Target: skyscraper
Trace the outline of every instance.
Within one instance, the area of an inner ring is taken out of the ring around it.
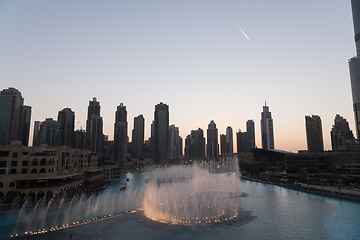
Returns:
[[[356,128],[357,138],[360,138],[360,1],[356,0],[351,1],[352,6],[353,22],[354,26],[356,49],[357,53],[355,57],[354,57],[349,60],[349,64],[351,84],[353,103],[353,107],[355,119],[355,124]]]
[[[104,139],[103,134],[103,121],[101,116],[100,118],[100,104],[94,96],[93,101],[89,101],[88,112],[88,114],[86,124],[86,133],[85,148],[94,152],[95,152],[99,153],[99,157],[100,157],[102,153],[103,139]]]
[[[207,158],[210,159],[216,159],[219,157],[219,153],[218,134],[218,130],[214,121],[212,119],[211,121],[208,125],[207,134]]]
[[[254,121],[250,119],[246,123],[247,132],[246,133],[246,143],[247,145],[246,152],[250,152],[251,149],[255,148],[255,130]]]
[[[248,152],[247,149],[247,140],[246,142],[247,136],[247,132],[242,132],[239,128],[239,130],[236,135],[237,137],[237,153]]]
[[[40,128],[39,135],[40,141],[40,145],[42,144],[46,144],[52,147],[58,146],[60,145],[61,133],[61,123],[52,119],[53,118],[47,118],[46,120],[41,123]]]
[[[332,151],[336,151],[340,148],[346,148],[350,143],[355,141],[355,139],[352,132],[349,127],[349,125],[346,119],[337,114],[334,120],[334,124],[331,131],[331,135]]]
[[[322,128],[321,119],[320,117],[316,115],[311,115],[313,116],[305,116],[306,133],[308,150],[311,153],[315,153],[322,152],[324,151],[323,140]]]
[[[133,152],[132,150],[133,156],[134,158],[138,158],[142,159],[144,156],[144,135],[145,121],[143,115],[140,115],[134,118],[134,128],[132,132],[132,142]]]
[[[265,101],[265,106],[263,106],[263,111],[261,114],[261,128],[262,144],[262,148],[265,149],[274,149],[274,141],[273,124],[273,120],[271,117],[271,112],[269,112],[269,107],[267,106]]]
[[[220,134],[220,145],[221,155],[226,155],[228,151],[227,146],[226,135],[224,134]]]
[[[154,161],[157,163],[167,164],[168,163],[169,151],[169,109],[168,105],[167,105],[162,102],[161,102],[155,106],[154,119],[154,135],[152,140],[154,140],[153,144],[154,150],[153,154],[154,158]]]
[[[128,141],[127,128],[127,115],[126,106],[124,106],[122,102],[117,108],[117,110],[115,113],[114,135],[114,161],[119,164],[119,167],[122,168],[125,166],[127,155],[127,145]]]
[[[229,125],[226,129],[226,137],[227,151],[227,155],[232,155],[234,151],[233,150],[233,131],[231,127]]]
[[[20,91],[14,88],[3,89],[0,93],[0,145],[7,145],[16,140],[22,141],[23,145],[27,145],[28,141],[29,133],[29,128],[31,113],[31,107],[23,105],[24,100],[21,95]],[[25,114],[25,116],[21,115]]]
[[[174,125],[170,125],[169,128],[169,159],[174,159],[178,157],[182,156],[182,139],[179,135],[179,128]]]
[[[35,121],[34,124],[33,139],[32,147],[33,146],[39,146],[40,144],[40,128],[41,122],[39,121]]]
[[[58,120],[61,124],[61,130],[60,145],[64,146],[68,146],[72,148],[74,147],[74,131],[75,117],[75,113],[69,108],[64,108],[64,109],[58,112]]]

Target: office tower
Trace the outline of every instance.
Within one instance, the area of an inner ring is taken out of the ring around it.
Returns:
[[[81,129],[80,130],[76,130],[74,133],[74,148],[81,149],[81,150],[85,149],[86,134],[85,130]]]
[[[349,62],[351,84],[353,103],[353,107],[355,119],[355,124],[356,128],[357,138],[360,138],[360,1],[356,0],[351,0],[352,8],[353,20],[354,30],[355,36],[354,36],[356,44],[356,49],[357,53],[355,57],[351,58],[348,62]]]
[[[170,125],[169,128],[169,159],[174,159],[178,157],[182,156],[182,139],[179,135],[179,128],[174,125]]]
[[[64,108],[64,109],[58,112],[58,120],[61,124],[61,130],[60,145],[64,146],[68,146],[72,148],[74,147],[74,131],[75,117],[75,113],[69,108]]]
[[[250,152],[251,149],[255,148],[255,130],[254,121],[250,119],[246,123],[247,132],[246,133],[246,143],[247,145],[246,152]]]
[[[237,135],[237,153],[246,152],[248,152],[247,141],[247,137],[248,133],[246,132],[242,132],[239,128],[239,130],[236,135]]]
[[[331,135],[332,151],[336,151],[340,148],[345,148],[350,144],[355,141],[355,139],[351,130],[350,131],[349,125],[346,119],[337,114],[334,120],[334,124],[331,131]]]
[[[40,144],[40,128],[41,122],[39,121],[35,121],[34,124],[33,139],[32,147],[33,146],[39,146]]]
[[[24,105],[22,109],[21,119],[20,134],[20,141],[24,146],[28,146],[29,138],[30,127],[31,121],[31,108],[30,106],[26,106]]]
[[[308,152],[313,153],[323,152],[324,151],[323,140],[322,128],[321,119],[320,117],[316,115],[311,115],[313,116],[305,116],[306,133],[307,139]]]
[[[154,119],[154,137],[153,135],[154,141],[153,145],[154,147],[154,161],[157,163],[166,164],[168,163],[169,151],[169,106],[161,102],[155,106]]]
[[[133,157],[136,158],[143,159],[144,157],[144,135],[145,121],[143,115],[140,115],[134,118],[134,128],[132,132],[132,149]]]
[[[227,146],[226,135],[224,134],[220,134],[220,145],[221,155],[226,155],[228,151]]]
[[[117,108],[117,110],[115,113],[114,135],[114,161],[118,164],[121,169],[125,166],[127,155],[127,146],[128,142],[127,127],[127,115],[126,106],[124,106],[122,102]]]
[[[274,149],[274,141],[273,124],[273,120],[271,117],[271,112],[269,112],[269,107],[267,106],[265,101],[265,106],[263,106],[263,111],[261,114],[261,128],[262,144],[262,148],[265,149]]]
[[[94,152],[95,152],[99,153],[98,157],[100,158],[102,153],[103,141],[103,121],[101,116],[100,118],[100,104],[94,96],[93,101],[89,101],[88,112],[86,124],[86,133],[85,148]]]
[[[0,145],[9,145],[13,141],[17,140],[22,141],[23,145],[27,145],[28,141],[29,131],[29,126],[31,114],[31,107],[23,105],[24,101],[21,95],[21,92],[14,88],[3,89],[0,93]],[[22,117],[23,112],[26,116]]]
[[[233,148],[233,131],[231,127],[229,125],[226,129],[226,137],[227,151],[227,155],[232,155],[234,153]]]
[[[185,139],[185,143],[184,154],[186,158],[186,159],[190,159],[191,153],[191,137],[192,136],[188,135],[187,136]]]
[[[60,145],[61,133],[61,123],[52,119],[53,118],[47,118],[46,120],[41,123],[40,128],[39,135],[40,141],[40,145],[45,144],[49,145],[51,147],[59,146]]]
[[[217,159],[219,156],[218,134],[218,130],[214,121],[212,119],[211,121],[208,125],[207,134],[207,158],[210,159]]]
[[[186,158],[192,160],[201,159],[205,158],[205,139],[203,135],[203,131],[200,127],[196,130],[192,130],[190,134],[191,135],[188,135],[185,141],[186,146],[185,147]]]

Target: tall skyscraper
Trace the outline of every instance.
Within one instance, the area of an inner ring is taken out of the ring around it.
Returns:
[[[360,1],[356,0],[351,0],[352,7],[353,21],[354,26],[356,49],[357,53],[355,57],[354,57],[349,60],[349,64],[351,84],[353,103],[353,107],[355,119],[355,124],[356,128],[357,138],[360,138]]]
[[[20,91],[14,88],[3,89],[0,93],[0,145],[9,145],[13,141],[17,140],[22,141],[23,146],[28,144],[29,130],[29,126],[31,114],[31,107],[23,105],[24,101],[21,95]],[[25,116],[22,115],[25,114]]]
[[[182,139],[179,135],[179,128],[174,125],[170,125],[169,128],[169,159],[174,159],[178,157],[182,156]]]
[[[46,120],[41,123],[40,128],[39,134],[40,140],[40,145],[42,144],[46,144],[52,147],[58,146],[60,145],[61,133],[61,123],[52,119],[53,118],[47,118]]]
[[[242,132],[239,128],[239,131],[237,133],[237,153],[248,152],[247,149],[247,132]]]
[[[211,121],[208,125],[207,134],[207,158],[210,159],[216,159],[219,157],[219,153],[218,134],[218,130],[214,121],[212,119]]]
[[[40,128],[41,122],[39,121],[35,121],[34,124],[33,139],[32,147],[33,146],[39,146],[40,144]]]
[[[332,151],[336,151],[340,148],[346,148],[350,143],[355,141],[355,139],[352,132],[349,127],[349,125],[346,119],[337,114],[334,120],[334,124],[331,131],[331,135]]]
[[[61,130],[60,145],[64,146],[68,146],[72,148],[74,147],[74,131],[75,117],[75,113],[69,108],[64,108],[64,109],[58,112],[58,120],[61,124]]]
[[[134,128],[132,132],[132,144],[133,152],[132,150],[133,156],[134,158],[138,158],[140,159],[144,158],[144,139],[145,121],[143,115],[140,115],[134,118]]]
[[[246,141],[247,147],[246,152],[250,152],[251,149],[255,148],[255,130],[254,121],[250,119],[246,123],[247,132],[246,133]]]
[[[158,163],[166,164],[168,163],[169,151],[169,109],[168,105],[165,104],[161,102],[155,106],[154,119],[154,137],[153,135],[154,141],[154,151],[153,155],[154,157],[154,161]]]
[[[104,137],[103,136],[103,121],[101,116],[100,118],[100,104],[94,96],[93,101],[89,101],[88,112],[86,124],[86,133],[85,148],[94,152],[100,153],[99,154],[99,158],[101,157]]]
[[[313,116],[305,116],[306,133],[308,150],[311,153],[315,153],[322,152],[324,151],[323,140],[322,128],[321,119],[320,117],[316,115],[311,115]]]
[[[262,144],[262,148],[265,149],[274,149],[274,139],[273,124],[273,120],[271,117],[271,112],[269,112],[269,107],[267,106],[265,101],[265,106],[263,106],[263,111],[261,114],[261,128]]]
[[[115,113],[114,135],[114,161],[119,164],[119,167],[122,168],[125,166],[127,155],[127,145],[128,141],[127,128],[127,115],[126,106],[124,106],[122,102],[118,107],[117,105],[117,110]]]
[[[228,148],[226,139],[226,135],[224,134],[220,134],[220,145],[221,155],[227,155],[228,149],[226,148]]]
[[[226,137],[227,151],[227,155],[232,155],[234,153],[233,148],[233,131],[231,127],[229,125],[226,129]]]

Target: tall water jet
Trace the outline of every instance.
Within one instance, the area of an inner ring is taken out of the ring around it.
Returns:
[[[45,222],[48,211],[49,208],[52,202],[52,198],[51,198],[48,203],[43,217],[42,228],[43,230],[45,227]]]
[[[160,169],[153,172],[154,179],[148,183],[145,193],[143,204],[144,213],[146,217],[156,221],[173,225],[202,225],[210,223],[217,223],[226,221],[237,218],[240,200],[240,182],[236,171],[237,159],[218,162],[215,173],[210,173],[210,169],[214,163],[200,165],[186,166],[177,166],[172,168]]]

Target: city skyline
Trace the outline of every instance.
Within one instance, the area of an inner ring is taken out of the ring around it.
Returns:
[[[113,140],[114,116],[117,105],[122,102],[128,107],[128,135],[131,140],[132,119],[142,113],[145,120],[145,140],[150,137],[150,124],[153,120],[154,105],[163,102],[169,105],[169,123],[177,126],[183,140],[193,129],[202,128],[206,139],[207,124],[213,119],[220,134],[225,134],[226,126],[231,126],[234,132],[246,130],[246,121],[252,119],[255,124],[255,146],[261,147],[260,115],[265,99],[270,106],[274,122],[275,148],[294,152],[307,149],[304,115],[319,115],[322,120],[325,150],[331,150],[330,132],[334,117],[339,114],[348,120],[351,130],[355,133],[348,60],[356,54],[350,1],[335,2],[321,1],[306,3],[284,1],[243,3],[225,2],[195,3],[188,1],[172,3],[157,2],[136,4],[110,1],[100,4],[87,2],[85,10],[83,1],[72,3],[72,9],[65,4],[40,1],[36,4],[5,1],[0,4],[0,29],[4,34],[0,42],[0,63],[4,66],[0,73],[3,89],[13,87],[19,90],[27,105],[32,107],[30,134],[30,146],[32,141],[34,122],[51,118],[56,119],[58,111],[70,107],[75,113],[75,129],[86,128],[87,102],[95,96],[101,104],[101,116],[103,120],[103,133]],[[246,39],[237,24],[251,40]]]

